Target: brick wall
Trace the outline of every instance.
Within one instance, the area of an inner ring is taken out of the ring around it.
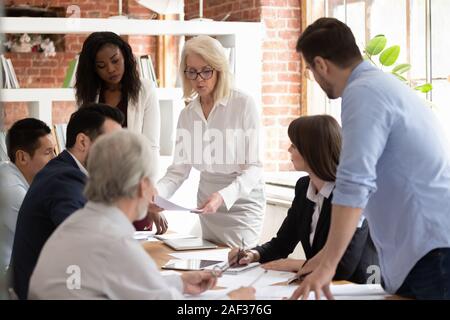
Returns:
[[[262,44],[263,59],[262,64],[262,119],[265,132],[266,149],[265,160],[265,170],[269,171],[292,170],[292,166],[287,149],[290,144],[287,134],[287,127],[292,120],[307,111],[300,107],[301,89],[301,71],[300,58],[295,50],[296,41],[300,33],[301,21],[301,15],[300,0],[247,0],[243,1],[225,0],[206,0],[204,4],[204,17],[220,20],[229,13],[228,21],[263,21],[266,27],[266,36]],[[198,1],[186,0],[185,5],[186,20],[198,17]]]
[[[64,36],[65,49],[64,52],[57,52],[54,57],[45,57],[43,53],[8,53],[5,55],[11,59],[20,84],[21,88],[61,88],[69,62],[81,51],[82,45],[87,35],[68,34]],[[80,16],[83,18],[106,18],[110,16],[118,15],[118,0],[107,0],[97,1],[81,0],[75,1],[69,0],[52,0],[48,1],[30,0],[15,0],[13,1],[5,1],[5,6],[27,4],[31,6],[38,6],[61,7],[66,8],[71,5],[79,6],[80,10]],[[124,36],[124,39],[128,41],[132,47],[135,54],[151,54],[154,62],[156,59],[156,37],[148,36],[143,37],[131,36]],[[14,122],[28,116],[28,111],[25,103],[4,103],[4,124],[5,128],[9,128]],[[70,116],[76,109],[75,104],[71,102],[54,102],[52,111],[53,123],[63,123],[68,121]],[[134,0],[125,1],[123,7],[123,13],[138,18],[148,18],[153,17],[154,13],[147,9],[141,6]],[[69,12],[68,16],[73,13]]]
[[[292,169],[287,150],[289,143],[287,135],[287,126],[293,119],[306,112],[300,105],[301,96],[300,59],[295,50],[295,44],[300,32],[301,18],[300,0],[205,0],[204,5],[204,17],[220,21],[229,13],[228,21],[263,21],[266,27],[266,36],[262,44],[263,55],[262,68],[262,101],[263,121],[266,137],[265,169],[269,171],[287,170]],[[77,35],[65,35],[66,50],[49,58],[37,53],[15,53],[10,56],[22,87],[61,87],[68,63],[81,49],[85,36]],[[61,0],[42,1],[32,0],[15,0],[14,4],[42,5],[44,2],[53,7],[75,5],[80,7],[81,17],[107,17],[118,14],[117,0],[90,1],[86,0],[73,1]],[[157,54],[157,48],[161,42],[161,37],[150,37],[126,36],[136,54],[151,54],[156,66],[160,58]],[[5,126],[9,127],[16,120],[27,116],[27,108],[23,103],[5,104]],[[124,1],[123,13],[138,18],[153,18],[153,13],[139,5],[135,0]],[[55,123],[66,122],[75,108],[74,104],[58,102],[53,107],[53,118]],[[198,17],[198,0],[185,0],[185,20]],[[168,49],[171,53],[177,49],[176,44],[172,40]],[[12,2],[6,0],[6,5]],[[174,66],[179,62],[173,61]],[[171,64],[166,61],[166,66]]]

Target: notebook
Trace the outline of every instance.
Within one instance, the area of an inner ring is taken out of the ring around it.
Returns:
[[[213,243],[203,239],[196,237],[194,238],[190,238],[168,239],[161,239],[164,243],[173,249],[177,251],[188,250],[209,249],[213,249],[219,247]]]

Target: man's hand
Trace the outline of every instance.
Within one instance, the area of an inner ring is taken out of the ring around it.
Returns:
[[[221,195],[217,192],[215,192],[207,199],[199,209],[201,214],[205,214],[216,213],[218,209],[223,203],[224,201]]]
[[[212,272],[206,271],[193,271],[191,272],[186,272],[181,275],[181,278],[183,282],[184,288],[184,293],[196,295],[213,288],[216,284],[218,278],[211,273]]]
[[[285,259],[280,259],[269,262],[262,265],[260,266],[263,268],[267,270],[285,271],[290,272],[298,272],[303,264],[305,260],[287,258]]]
[[[323,292],[327,299],[334,299],[332,295],[329,287],[335,272],[332,268],[322,266],[324,265],[319,265],[310,275],[306,276],[299,286],[294,292],[290,299],[295,300],[300,298],[304,300],[308,299],[310,291],[313,291],[315,294],[315,299],[319,300]]]
[[[302,267],[297,270],[298,272],[298,276],[306,275],[311,273],[320,265],[323,253],[323,248],[322,250],[318,252],[315,256],[310,259],[306,261],[306,263],[301,266]]]
[[[241,287],[241,288],[234,290],[228,293],[229,298],[232,300],[254,300],[255,298],[255,294],[256,290],[252,287]]]
[[[151,222],[153,222],[155,225],[157,230],[156,234],[162,234],[166,232],[168,228],[168,223],[164,215],[159,211],[150,211],[149,209],[148,214],[148,216]]]

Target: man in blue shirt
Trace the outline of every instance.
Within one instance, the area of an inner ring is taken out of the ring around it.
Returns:
[[[34,177],[49,161],[55,157],[55,142],[50,129],[44,122],[33,118],[27,118],[16,121],[10,128],[6,137],[8,157],[12,162],[4,162],[0,164],[0,272],[5,271],[9,265],[13,243],[18,213],[26,193]]]
[[[351,30],[344,23],[332,18],[321,18],[308,27],[299,38],[296,50],[302,54],[307,69],[311,70],[315,79],[331,100],[342,97],[342,114],[343,143],[333,200],[332,221],[328,239],[318,264],[304,268],[300,273],[313,272],[306,277],[291,298],[307,298],[310,291],[314,291],[317,299],[323,292],[327,298],[332,298],[329,286],[337,265],[355,230],[363,210],[368,221],[371,234],[379,255],[383,286],[387,292],[419,299],[450,299],[450,147],[433,113],[412,89],[391,75],[384,73],[367,61],[363,61]]]

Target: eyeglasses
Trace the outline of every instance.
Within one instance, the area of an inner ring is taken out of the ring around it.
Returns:
[[[209,80],[213,75],[214,69],[207,69],[199,72],[198,72],[195,70],[185,70],[184,73],[187,79],[192,80],[196,80],[199,75],[201,79],[205,80]]]

